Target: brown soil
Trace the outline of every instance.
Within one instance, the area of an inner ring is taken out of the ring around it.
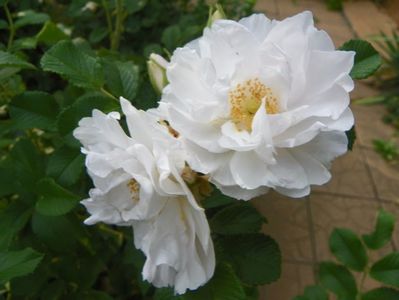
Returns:
[[[384,4],[385,9],[386,7],[386,11],[390,16],[391,18],[395,20],[399,28],[399,0],[386,0]]]

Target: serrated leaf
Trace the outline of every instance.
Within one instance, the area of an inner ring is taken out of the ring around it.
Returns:
[[[109,98],[97,93],[89,93],[91,94],[86,94],[78,98],[73,104],[62,111],[57,118],[57,125],[60,135],[66,135],[70,133],[78,126],[78,122],[84,117],[91,115],[93,109],[97,109],[102,111],[107,112],[120,109],[115,102]]]
[[[35,36],[37,41],[49,46],[53,45],[62,40],[67,39],[70,37],[64,33],[61,29],[57,27],[57,25],[50,21],[47,21],[43,26],[39,33]]]
[[[10,104],[10,113],[11,117],[15,122],[15,127],[19,129],[38,128],[42,129],[53,130],[58,112],[58,106],[54,98],[50,95],[46,93],[38,91],[28,91],[15,97]]]
[[[377,221],[373,233],[364,235],[362,236],[363,240],[367,247],[374,250],[378,249],[382,247],[391,240],[392,234],[394,229],[395,221],[395,216],[389,213],[384,210],[380,210],[377,217]]]
[[[220,242],[225,256],[229,263],[233,266],[236,273],[242,282],[253,285],[268,284],[275,281],[280,277],[281,271],[281,253],[278,245],[271,237],[261,234],[248,234],[244,235],[226,236],[220,239]]]
[[[370,276],[376,280],[385,284],[393,286],[399,288],[399,252],[394,252],[387,255],[378,261],[374,263],[370,270]]]
[[[370,76],[379,68],[382,63],[382,59],[378,53],[369,42],[362,40],[350,40],[340,47],[340,50],[351,51],[356,51],[354,65],[349,75],[354,79],[362,79],[366,78]]]
[[[132,62],[129,61],[125,62],[108,62],[105,67],[106,73],[106,82],[108,88],[112,94],[118,98],[121,96],[127,99],[132,100],[136,97],[138,87],[139,77],[139,68]]]
[[[46,174],[56,179],[61,185],[68,186],[72,185],[76,183],[82,173],[84,166],[84,157],[78,149],[72,149],[67,147],[63,147],[56,150],[50,157],[47,166]]]
[[[100,64],[97,59],[88,55],[77,47],[70,41],[63,40],[59,42],[47,51],[41,59],[41,65],[43,70],[53,72],[65,77],[67,79],[73,84],[79,87],[90,89],[100,89],[104,83],[103,71]]]
[[[5,67],[9,67],[23,69],[35,69],[35,66],[15,55],[4,51],[0,51],[0,67],[5,68]]]
[[[213,217],[210,222],[210,225],[212,232],[220,234],[231,235],[236,234],[255,233],[260,231],[261,227],[264,222],[264,218],[250,203],[246,202],[240,202],[230,206],[229,206],[221,210],[216,214]]]
[[[335,294],[341,300],[351,300],[355,299],[357,293],[357,289],[356,282],[353,276],[348,269],[341,265],[336,264],[332,262],[321,262],[319,269],[319,274],[320,280],[323,286]]]
[[[380,287],[367,292],[366,293],[362,295],[361,300],[398,300],[399,298],[399,291],[391,288],[384,287]]]
[[[0,253],[0,282],[4,283],[14,278],[29,274],[29,273],[33,272],[44,256],[31,248],[27,248],[23,250],[4,252]]]
[[[25,10],[27,11],[22,11],[18,12],[17,17],[18,17],[14,24],[15,28],[20,28],[24,26],[31,25],[35,25],[44,23],[49,20],[49,16],[47,14],[43,13],[39,13],[32,10]]]
[[[66,214],[76,206],[80,198],[69,191],[65,189],[59,185],[51,178],[44,178],[37,183],[37,188],[39,196],[39,200],[36,204],[36,210],[40,213],[47,216],[57,216]]]
[[[227,264],[218,264],[216,267],[214,276],[212,278],[205,286],[201,287],[194,291],[189,291],[182,297],[186,300],[205,300],[203,299],[212,300],[246,300],[245,292],[239,280],[235,274],[233,268]]]
[[[359,237],[355,233],[348,229],[344,229],[336,228],[332,233],[329,240],[329,246],[331,251],[339,261],[347,267],[356,271],[363,271],[367,264],[368,260],[367,254],[365,249]]]

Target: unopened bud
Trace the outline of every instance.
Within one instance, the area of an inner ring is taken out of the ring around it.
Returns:
[[[216,5],[212,5],[209,10],[209,15],[207,25],[207,27],[209,27],[217,20],[226,19],[226,16],[222,7],[220,4],[214,4]]]
[[[148,73],[149,75],[150,81],[155,91],[159,94],[161,94],[163,89],[168,83],[168,81],[166,75],[166,69],[168,62],[161,56],[155,53],[151,54],[148,61],[147,62]]]

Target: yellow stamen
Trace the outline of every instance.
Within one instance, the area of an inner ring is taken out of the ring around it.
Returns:
[[[140,187],[139,183],[133,178],[128,181],[127,185],[131,193],[131,198],[135,204],[136,203],[139,201],[139,195]]]
[[[251,79],[239,84],[229,92],[229,100],[231,107],[230,115],[231,119],[235,124],[238,130],[246,130],[250,132],[252,129],[252,123],[254,116],[261,104],[263,99],[265,99],[266,112],[269,114],[275,114],[280,112],[280,109],[277,98],[271,89],[260,82],[258,78]]]

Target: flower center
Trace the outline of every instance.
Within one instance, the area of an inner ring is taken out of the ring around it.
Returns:
[[[131,198],[134,203],[137,203],[139,200],[139,196],[140,186],[138,182],[134,179],[133,178],[128,181],[127,185],[131,193]]]
[[[258,78],[251,79],[239,84],[229,92],[229,100],[231,107],[230,115],[231,119],[235,124],[238,130],[246,130],[250,132],[252,129],[252,124],[253,118],[260,106],[264,98],[265,100],[266,112],[269,114],[274,114],[279,113],[279,109],[278,100],[271,89],[260,82]]]

